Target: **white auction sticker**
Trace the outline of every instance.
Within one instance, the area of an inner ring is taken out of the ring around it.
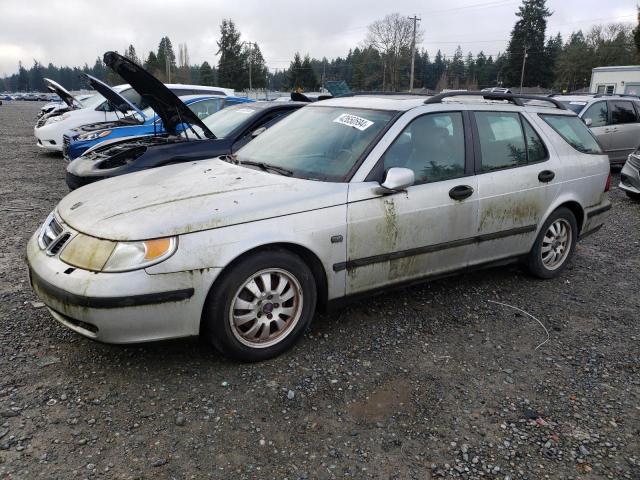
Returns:
[[[356,128],[359,130],[364,131],[375,123],[371,121],[364,118],[349,114],[341,114],[340,116],[333,120],[333,122]]]

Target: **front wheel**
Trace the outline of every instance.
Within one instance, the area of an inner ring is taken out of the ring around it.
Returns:
[[[230,268],[216,284],[207,297],[203,318],[203,333],[216,349],[226,356],[248,362],[259,361],[274,357],[289,349],[301,337],[312,318],[315,310],[317,294],[315,280],[310,270],[300,257],[285,250],[276,249],[259,252],[242,259]]]
[[[542,227],[527,260],[527,266],[530,273],[535,276],[546,279],[558,276],[566,266],[574,252],[577,239],[578,228],[574,214],[569,209],[562,207],[553,212]]]

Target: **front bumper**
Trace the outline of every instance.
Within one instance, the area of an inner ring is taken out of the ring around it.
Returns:
[[[45,125],[39,128],[34,126],[34,135],[37,141],[36,144],[38,147],[48,151],[62,152],[62,140],[53,138],[52,130]]]
[[[150,274],[143,270],[119,273],[97,273],[71,267],[60,260],[57,255],[49,256],[38,246],[36,233],[30,240],[27,247],[27,260],[32,288],[58,321],[67,327],[89,338],[108,343],[132,343],[198,335],[202,311],[209,287],[219,273],[219,269],[211,269],[163,274]]]
[[[622,190],[640,195],[640,157],[633,154],[629,156],[627,161],[621,171],[621,180],[619,186]]]

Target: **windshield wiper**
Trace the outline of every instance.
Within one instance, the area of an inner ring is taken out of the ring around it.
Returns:
[[[241,161],[237,160],[239,165],[243,165],[256,166],[260,168],[264,171],[272,171],[285,176],[293,176],[293,171],[287,169],[282,167],[264,163],[265,162],[245,161]]]

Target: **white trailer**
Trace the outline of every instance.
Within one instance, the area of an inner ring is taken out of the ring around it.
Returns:
[[[640,95],[640,66],[619,66],[597,67],[592,69],[592,74],[590,86],[590,92],[608,95],[619,94],[625,94]]]

